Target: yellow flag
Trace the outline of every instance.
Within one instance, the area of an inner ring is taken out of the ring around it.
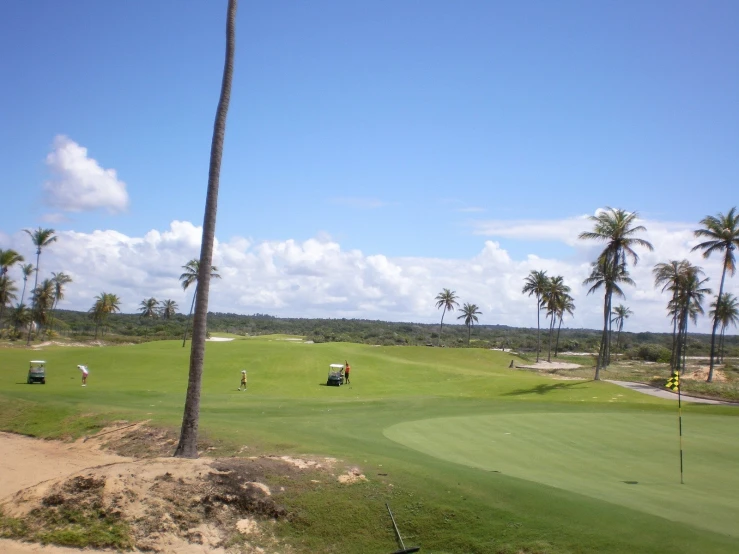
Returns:
[[[665,387],[674,391],[677,391],[679,388],[679,373],[676,371],[674,371],[671,376],[669,380],[666,382]]]

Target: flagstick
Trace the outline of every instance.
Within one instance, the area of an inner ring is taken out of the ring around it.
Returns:
[[[678,409],[679,419],[679,431],[680,453],[680,480],[681,484],[684,484],[683,475],[683,458],[682,435],[682,429],[681,406],[681,380],[678,380],[678,403],[679,411]]]

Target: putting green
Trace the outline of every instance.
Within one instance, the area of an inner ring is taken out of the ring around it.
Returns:
[[[439,459],[561,488],[731,536],[739,536],[739,474],[736,470],[736,462],[739,458],[739,430],[733,417],[691,414],[683,418],[684,484],[680,484],[677,415],[606,413],[576,414],[567,413],[538,413],[530,414],[438,418],[400,423],[384,429],[385,437]]]

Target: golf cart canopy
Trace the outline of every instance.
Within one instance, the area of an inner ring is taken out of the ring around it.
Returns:
[[[342,364],[330,364],[330,368],[343,369],[344,367],[344,365]]]
[[[29,362],[32,364],[43,364],[47,363],[45,361],[37,360],[33,360]]]

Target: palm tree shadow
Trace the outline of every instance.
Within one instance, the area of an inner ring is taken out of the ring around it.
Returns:
[[[502,396],[515,396],[529,394],[538,394],[543,395],[558,390],[564,390],[578,387],[586,383],[581,382],[565,383],[543,384],[527,389],[519,389],[502,394]]]

